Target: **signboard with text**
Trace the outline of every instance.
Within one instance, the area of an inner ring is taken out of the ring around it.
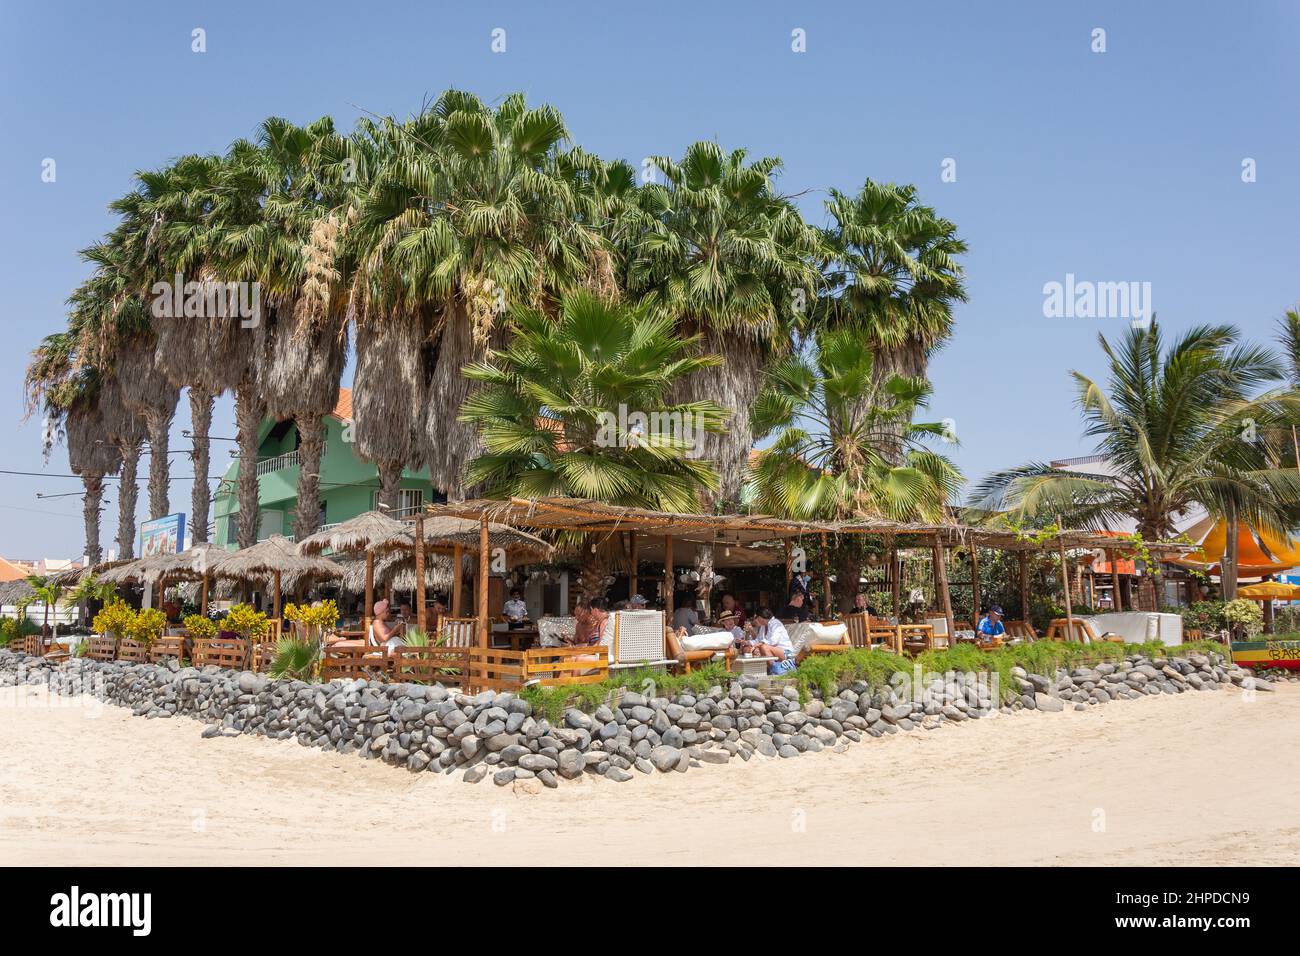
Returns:
[[[145,558],[174,553],[184,550],[185,513],[177,513],[143,522],[140,528],[140,557]]]

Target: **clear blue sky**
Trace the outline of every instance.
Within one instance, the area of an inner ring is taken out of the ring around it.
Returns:
[[[1121,320],[1044,319],[1042,286],[1067,274],[1100,281],[1150,281],[1161,322],[1172,329],[1225,320],[1264,340],[1282,311],[1300,300],[1298,6],[1278,0],[1219,3],[724,2],[592,3],[516,0],[475,3],[85,2],[5,0],[0,15],[0,97],[6,142],[0,154],[0,272],[5,293],[0,419],[14,425],[0,469],[51,472],[43,478],[0,475],[0,554],[12,557],[74,556],[83,549],[79,498],[37,501],[35,493],[78,492],[61,448],[43,466],[38,421],[20,426],[22,372],[31,347],[62,324],[65,297],[87,271],[75,253],[111,226],[105,203],[129,188],[131,174],[187,152],[220,150],[273,113],[301,122],[329,113],[346,129],[362,110],[405,115],[451,85],[492,100],[517,89],[561,109],[576,141],[608,158],[678,152],[700,137],[784,158],[783,186],[819,224],[826,187],[854,190],[865,177],[912,182],[967,238],[970,302],[959,309],[955,337],[933,362],[933,418],[953,417],[963,446],[954,455],[971,479],[1024,460],[1084,453],[1067,370],[1102,372],[1096,334],[1120,332]],[[214,435],[234,436],[231,406],[220,403]],[[102,537],[115,537],[116,488],[111,486]],[[172,447],[184,447],[189,410],[182,400]],[[172,483],[173,509],[188,510],[189,484]],[[190,52],[194,27],[206,29],[208,53]],[[215,444],[214,474],[229,465],[228,443]],[[1258,182],[1241,183],[1244,157],[1257,160]],[[1091,53],[1091,31],[1105,28],[1107,53]],[[40,181],[45,157],[57,160],[57,183]],[[504,55],[489,50],[495,27],[507,30]],[[941,183],[941,162],[956,159],[957,182]],[[806,30],[807,53],[790,51],[794,28]],[[191,475],[188,459],[174,455],[173,475]]]

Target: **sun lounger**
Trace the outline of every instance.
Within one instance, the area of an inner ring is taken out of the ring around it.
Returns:
[[[674,662],[672,669],[690,673],[695,668],[716,659],[721,659],[729,665],[735,653],[731,633],[719,631],[708,632],[704,635],[689,635],[685,642],[675,632],[672,628],[665,626],[664,633],[667,654]]]

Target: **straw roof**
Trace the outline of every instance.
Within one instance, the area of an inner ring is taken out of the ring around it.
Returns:
[[[416,586],[415,563],[414,556],[392,552],[377,556],[374,563],[374,584],[377,589],[386,589],[390,586],[399,591],[414,591]],[[425,561],[425,586],[427,591],[440,592],[450,591],[453,581],[451,558],[431,555]],[[353,557],[339,561],[343,574],[339,582],[341,590],[354,595],[364,594],[365,588],[365,559]]]
[[[481,527],[478,520],[445,515],[431,515],[423,520],[423,536],[426,546],[438,548],[449,548],[460,545],[467,551],[476,553],[479,547]],[[540,538],[507,525],[490,521],[488,526],[489,540],[491,548],[503,548],[509,551],[527,552],[539,558],[550,557],[552,546]],[[413,551],[415,538],[414,526],[407,523],[407,544]]]
[[[201,580],[205,574],[214,575],[217,567],[236,552],[211,543],[199,543],[181,552],[159,555],[143,560],[145,580],[150,583]]]
[[[33,593],[34,589],[26,579],[17,579],[11,581],[0,583],[0,605],[13,605]]]
[[[115,563],[115,565],[99,575],[98,580],[103,583],[122,584],[144,582],[147,569],[144,558]]]
[[[328,550],[338,553],[369,551],[379,552],[412,546],[407,524],[378,510],[371,510],[307,537],[297,544],[297,552],[301,555],[313,555]]]
[[[290,578],[295,584],[306,580],[336,578],[342,575],[342,570],[337,563],[328,559],[300,554],[289,539],[281,535],[274,535],[250,547],[231,552],[211,569],[212,576],[221,579],[232,579],[250,581],[263,581],[268,575],[279,572],[283,579]]]

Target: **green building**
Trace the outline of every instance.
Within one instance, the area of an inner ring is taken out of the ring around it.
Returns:
[[[352,440],[352,389],[341,388],[335,410],[324,419],[325,441],[320,470],[321,527],[343,522],[375,507],[379,486],[377,467],[358,458]],[[295,422],[265,419],[260,426],[257,468],[260,518],[258,541],[276,533],[292,537],[293,518],[296,511],[300,437]],[[215,525],[212,541],[231,548],[237,546],[239,507],[237,489],[240,462],[233,463],[218,486],[213,509]],[[445,500],[442,494],[434,492],[427,470],[403,472],[400,504],[395,516],[413,512],[428,502]]]

